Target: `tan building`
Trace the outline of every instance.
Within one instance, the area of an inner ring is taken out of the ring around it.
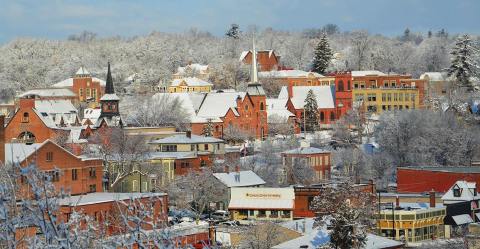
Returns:
[[[192,92],[209,92],[212,90],[213,84],[199,78],[193,77],[185,77],[187,78],[173,79],[169,87],[168,88],[168,92],[171,93]]]
[[[403,110],[414,109],[421,109],[420,103],[419,90],[416,88],[410,88],[406,87],[402,88],[394,88],[354,88],[352,91],[353,99],[355,103],[360,103],[364,111],[371,113],[381,113],[385,111]]]
[[[273,220],[277,221],[288,220],[293,220],[293,214],[295,194],[293,188],[231,188],[231,199],[228,208],[232,216],[232,220]]]

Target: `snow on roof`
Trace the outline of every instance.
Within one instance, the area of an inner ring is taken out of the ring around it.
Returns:
[[[265,181],[258,176],[257,174],[250,170],[246,171],[244,171],[224,173],[215,173],[213,174],[215,178],[216,178],[228,187],[248,187],[253,186],[264,185]],[[238,179],[237,175],[239,175]]]
[[[90,75],[90,74],[82,65],[77,71],[75,74],[76,75]]]
[[[207,71],[209,66],[208,65],[204,65],[196,63],[192,64],[191,64],[184,67],[179,67],[178,66],[177,71],[175,74],[183,74],[187,71],[185,70],[192,70],[196,71],[200,73],[205,73],[205,71]]]
[[[480,199],[480,195],[478,194],[476,186],[476,182],[469,182],[462,180],[460,180],[455,182],[449,190],[443,195],[441,199],[443,200],[445,204],[449,204],[454,203],[466,201],[478,200]],[[454,189],[458,189],[460,193],[458,197],[454,195]]]
[[[66,87],[72,87],[73,85],[73,77],[72,77],[70,78],[69,78],[54,84],[53,87],[61,88]],[[104,80],[94,77],[92,77],[92,82],[99,82],[101,86],[106,86],[106,82]]]
[[[171,84],[171,86],[178,86],[182,83],[184,82],[187,86],[193,86],[191,87],[198,86],[213,86],[213,84],[204,80],[194,77],[185,77],[187,78],[178,79],[174,79]]]
[[[322,153],[329,153],[329,151],[313,147],[302,147],[298,148],[290,150],[283,152],[283,154],[292,155],[300,154],[304,155]]]
[[[301,70],[280,70],[278,71],[271,71],[259,72],[259,77],[264,78],[281,78],[292,77],[296,78],[305,77],[314,77],[318,78],[320,77],[324,77],[324,76],[315,72],[308,72]]]
[[[291,100],[293,105],[294,105],[295,109],[303,109],[305,104],[305,100],[309,91],[312,90],[316,97],[318,108],[324,108],[322,109],[331,108],[335,108],[334,101],[334,95],[332,86],[293,86],[292,89],[292,96]]]
[[[452,216],[452,218],[455,222],[457,225],[461,225],[465,224],[472,223],[474,222],[470,215],[468,214],[462,214],[460,215],[456,215]]]
[[[196,158],[197,156],[195,152],[187,151],[189,152],[150,152],[149,155],[149,159],[179,159]]]
[[[94,193],[90,193],[83,195],[72,196],[61,199],[59,199],[59,205],[64,206],[79,206],[100,203],[110,202],[126,200],[144,198],[153,198],[167,195],[164,193],[121,193],[99,192]]]
[[[376,70],[370,70],[366,71],[352,71],[351,73],[352,77],[356,77],[367,76],[371,75],[372,76],[385,76],[386,74],[380,71]]]
[[[113,93],[114,94],[105,94],[99,99],[101,100],[105,100],[110,101],[108,100],[117,101],[121,99],[117,96],[117,95]]]
[[[151,141],[150,144],[194,144],[215,143],[221,143],[225,142],[223,140],[212,137],[200,136],[192,134],[191,137],[187,137],[186,134],[179,134]]]
[[[222,93],[207,93],[204,100],[201,105],[198,111],[197,116],[205,118],[216,118],[225,116],[230,108],[236,108],[236,100],[239,95],[243,99],[245,96],[245,92],[224,92]]]
[[[33,89],[25,92],[17,96],[21,98],[29,96],[50,97],[75,97],[76,95],[70,89],[66,88],[44,88],[40,89]]]
[[[432,81],[442,81],[446,80],[445,74],[441,72],[426,72],[420,76],[420,79],[425,79],[428,75],[429,80]]]
[[[251,96],[261,96],[266,95],[262,85],[258,83],[249,83],[247,86],[247,93]]]
[[[20,163],[37,150],[44,144],[42,143],[27,144],[23,143],[5,143],[5,159],[6,163]]]
[[[315,229],[309,233],[305,235],[292,240],[287,241],[278,245],[272,247],[272,248],[277,249],[287,249],[310,248],[318,248],[321,246],[330,242],[330,236],[327,230],[321,229]]]
[[[280,92],[278,96],[278,99],[287,99],[289,98],[288,93],[288,91],[287,86],[282,86]]]
[[[70,100],[35,100],[35,109],[39,111],[40,112],[44,112],[49,114],[60,113],[77,113],[77,109],[75,108]]]

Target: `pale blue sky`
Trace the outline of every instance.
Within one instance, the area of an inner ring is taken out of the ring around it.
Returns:
[[[237,0],[138,0],[134,1],[118,0],[10,0],[0,0],[0,43],[5,43],[17,37],[37,37],[59,39],[64,39],[71,34],[76,34],[84,30],[92,31],[103,37],[116,35],[129,36],[148,34],[152,31],[175,32],[182,32],[192,27],[211,32],[216,35],[222,35],[231,23],[238,23],[244,30],[248,25],[255,24],[262,28],[269,27],[282,30],[302,30],[306,28],[320,27],[327,23],[335,23],[343,30],[365,29],[373,33],[379,33],[387,35],[399,35],[407,26],[413,31],[425,32],[431,30],[436,31],[445,27],[449,33],[480,33],[480,0]]]

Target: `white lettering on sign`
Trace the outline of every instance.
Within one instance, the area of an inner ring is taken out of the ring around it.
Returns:
[[[258,193],[259,194],[246,193],[246,197],[251,198],[281,198],[281,195],[279,194]]]

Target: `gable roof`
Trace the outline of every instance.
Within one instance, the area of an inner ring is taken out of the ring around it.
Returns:
[[[465,201],[478,200],[480,199],[480,195],[477,193],[476,182],[469,182],[461,180],[456,182],[455,183],[441,198],[443,200],[445,204],[449,204],[454,203],[461,202]],[[458,197],[454,196],[454,189],[459,189],[460,191],[460,196]]]
[[[188,86],[196,87],[194,86],[213,86],[213,84],[204,80],[200,79],[196,77],[187,77],[185,78],[172,80],[171,86],[180,86],[181,83],[186,82],[184,83]]]
[[[268,53],[268,54],[269,59],[273,55],[277,56],[274,51],[275,50],[257,50],[257,55],[261,53]],[[243,61],[248,54],[252,52],[253,51],[249,50],[247,51],[242,51],[242,52],[239,59],[241,61]]]
[[[244,171],[224,173],[213,173],[213,176],[216,178],[226,186],[230,188],[231,187],[248,187],[253,186],[264,185],[266,182],[255,173],[253,171],[249,170],[248,171]],[[240,176],[237,178],[238,174]]]
[[[35,106],[33,110],[46,126],[50,128],[57,128],[61,124],[61,120],[63,120],[64,124],[68,126],[75,124],[78,119],[77,110],[73,105],[70,100],[35,100]]]
[[[41,88],[37,89],[33,89],[25,92],[17,96],[20,98],[29,97],[29,96],[50,97],[75,97],[76,95],[70,89],[66,88]]]
[[[335,103],[334,94],[334,86],[293,86],[292,89],[292,96],[291,101],[295,109],[303,109],[305,104],[305,100],[309,91],[312,90],[316,97],[318,108],[335,108],[334,101]]]
[[[230,108],[236,108],[237,104],[236,103],[236,99],[240,96],[243,100],[246,94],[245,92],[224,92],[222,93],[206,93],[205,98],[201,104],[198,111],[197,116],[205,118],[215,118],[224,117]]]
[[[51,86],[58,88],[71,87],[73,86],[73,76],[62,81],[56,83]],[[102,87],[106,86],[106,81],[103,80],[95,77],[90,77],[92,78],[92,82],[99,82]]]
[[[86,69],[85,67],[81,66],[77,71],[75,74],[76,75],[90,75],[90,74]]]

